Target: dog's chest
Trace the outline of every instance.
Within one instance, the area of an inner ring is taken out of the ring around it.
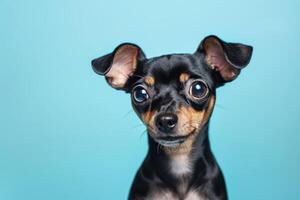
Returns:
[[[188,182],[186,178],[190,175],[192,174],[193,168],[192,162],[189,156],[187,155],[175,155],[177,156],[172,156],[172,157],[169,162],[169,169],[171,174],[176,178],[181,181],[178,182],[177,186],[177,190],[178,194],[177,194],[172,191],[168,189],[155,188],[150,194],[147,200],[206,200],[200,192],[195,190],[196,189],[188,189]]]
[[[184,154],[185,155],[178,155],[172,156],[169,162],[169,165],[170,173],[174,176],[178,178],[189,175],[192,171],[192,169],[193,167],[190,159],[189,156]]]

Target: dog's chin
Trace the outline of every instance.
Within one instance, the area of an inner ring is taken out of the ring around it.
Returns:
[[[163,146],[168,147],[176,147],[183,143],[184,143],[184,142],[188,136],[183,136],[171,137],[169,136],[167,137],[153,138],[157,143]]]

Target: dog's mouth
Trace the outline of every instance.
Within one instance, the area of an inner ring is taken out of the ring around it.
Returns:
[[[159,144],[166,147],[176,147],[182,144],[183,143],[192,136],[196,133],[196,129],[190,132],[190,133],[186,135],[172,136],[166,136],[156,137],[152,137],[154,140],[155,141]]]
[[[163,137],[153,138],[156,142],[163,146],[168,147],[175,147],[183,143],[188,137],[188,135],[186,136],[169,136]]]

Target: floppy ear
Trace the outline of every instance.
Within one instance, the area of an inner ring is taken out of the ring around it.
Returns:
[[[111,53],[98,58],[92,60],[92,65],[93,69],[96,73],[100,75],[104,75],[108,83],[114,88],[119,89],[123,89],[131,75],[135,72],[139,61],[140,61],[146,58],[140,47],[134,44],[128,43],[124,43],[120,45]]]
[[[239,74],[242,69],[247,66],[251,59],[252,53],[253,48],[250,46],[238,43],[228,43],[223,41],[216,36],[212,35],[203,39],[197,51],[204,53],[206,62],[211,69],[214,70],[218,79],[221,84],[234,80]]]

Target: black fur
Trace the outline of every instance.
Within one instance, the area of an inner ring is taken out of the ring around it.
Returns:
[[[154,86],[147,86],[147,90],[151,93],[151,101],[147,101],[140,103],[136,103],[132,97],[132,104],[134,109],[140,118],[148,111],[156,111],[156,115],[167,113],[177,113],[180,107],[191,107],[195,110],[200,111],[206,110],[209,105],[209,100],[216,95],[216,88],[229,81],[224,80],[219,72],[211,68],[206,61],[206,53],[203,44],[207,38],[215,38],[220,44],[228,63],[238,72],[249,63],[252,52],[252,47],[245,45],[234,43],[227,43],[214,36],[210,36],[204,39],[194,54],[173,54],[147,59],[141,49],[136,44],[135,46],[139,51],[136,61],[137,65],[133,74],[130,74],[126,83],[122,89],[130,94],[136,85],[143,84],[146,76],[154,77],[155,81]],[[167,191],[173,195],[172,199],[184,200],[192,190],[199,195],[199,199],[203,198],[212,200],[217,199],[223,200],[227,199],[227,195],[225,183],[222,173],[211,151],[208,134],[209,119],[201,128],[192,134],[196,135],[192,145],[192,150],[188,153],[188,157],[191,162],[192,170],[189,174],[182,176],[174,175],[170,170],[170,161],[174,155],[165,152],[151,134],[148,134],[149,149],[146,157],[135,177],[129,195],[128,199],[151,199],[154,193],[163,193]],[[206,84],[209,91],[208,95],[200,101],[196,101],[187,96],[185,89],[185,85],[179,81],[179,76],[183,73],[189,74],[189,79],[193,80],[202,79]],[[119,46],[111,53],[92,61],[94,71],[99,74],[104,75],[109,71],[115,54],[118,49],[124,45],[133,45],[133,44],[126,43]],[[158,132],[157,126],[155,130],[159,137],[166,137],[178,136],[178,127],[171,133]]]

